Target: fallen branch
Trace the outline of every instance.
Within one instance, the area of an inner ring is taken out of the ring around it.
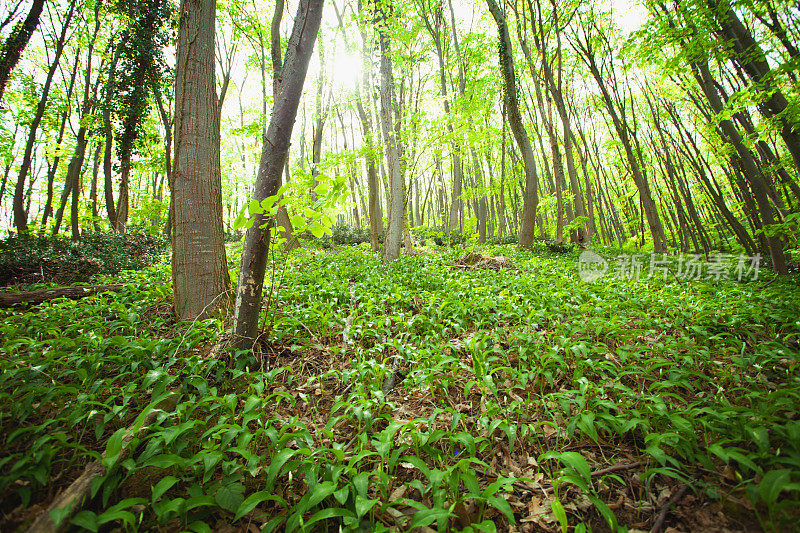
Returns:
[[[79,511],[90,491],[92,482],[95,478],[106,475],[107,470],[100,460],[96,460],[85,467],[83,473],[48,506],[46,510],[42,512],[28,529],[26,533],[51,533],[63,531],[68,527],[70,517]],[[155,420],[160,411],[173,411],[177,405],[179,394],[171,393],[157,404],[146,414],[137,431],[133,432],[137,424],[131,425],[122,440],[124,444],[134,438],[139,438],[143,436]],[[127,458],[132,452],[131,447],[123,446],[117,460],[117,464]],[[55,523],[51,515],[52,511],[58,511],[66,509],[67,515],[62,518],[59,524]],[[103,459],[106,453],[102,453]]]
[[[654,524],[649,533],[659,533],[665,521],[669,509],[675,504],[680,501],[689,488],[688,485],[683,485],[662,507]]]
[[[634,462],[632,463],[615,465],[602,469],[591,472],[592,477],[606,474],[618,471],[626,470],[636,468],[640,466],[642,462]]]
[[[119,292],[123,290],[124,284],[106,284],[104,285],[80,286],[60,287],[20,293],[0,293],[0,308],[6,308],[11,307],[17,304],[34,305],[42,303],[49,300],[61,297],[76,300],[91,295],[107,292]]]

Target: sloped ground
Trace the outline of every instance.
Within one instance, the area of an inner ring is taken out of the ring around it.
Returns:
[[[95,531],[105,523],[171,531],[340,530],[441,530],[560,531],[560,523],[602,531],[622,525],[632,530],[725,531],[788,530],[797,523],[800,471],[799,375],[800,295],[796,278],[751,282],[605,278],[594,284],[579,281],[576,254],[522,253],[510,246],[439,254],[428,250],[388,266],[362,248],[339,247],[329,252],[303,251],[286,269],[276,264],[276,281],[283,282],[275,305],[264,314],[271,329],[252,357],[239,353],[232,364],[208,354],[223,328],[216,320],[176,325],[169,316],[168,266],[119,276],[132,287],[119,295],[49,303],[28,312],[0,311],[0,413],[0,531],[13,531],[31,521],[103,451],[108,470],[72,524]],[[179,396],[176,409],[164,411],[140,438],[118,444],[138,417],[168,392]],[[390,374],[394,384],[386,398],[381,391]],[[130,457],[119,461],[121,446],[131,449]]]

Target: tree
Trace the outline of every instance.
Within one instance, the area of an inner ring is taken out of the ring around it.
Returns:
[[[255,187],[253,200],[260,202],[277,193],[289,146],[310,58],[320,25],[324,0],[300,0],[296,17],[281,72],[281,90],[277,96],[263,145]],[[236,292],[232,320],[232,348],[244,350],[252,348],[258,333],[258,321],[270,236],[269,219],[262,214],[255,214],[252,226],[246,232],[241,260],[239,281]]]
[[[608,77],[604,76],[603,63],[599,63],[594,41],[599,40],[607,50],[612,49],[608,40],[597,27],[594,20],[584,22],[584,36],[574,35],[572,43],[574,49],[579,54],[595,80],[601,92],[603,101],[611,118],[616,132],[624,148],[625,156],[638,191],[643,212],[646,217],[653,240],[656,253],[666,253],[666,245],[663,228],[644,167],[640,158],[641,154],[635,139],[635,128],[628,122],[627,109],[632,113],[634,106],[626,107],[624,95],[620,95],[611,53],[603,55],[608,58],[608,68],[604,70]]]
[[[535,229],[535,222],[538,205],[537,176],[537,168],[530,141],[522,121],[517,94],[515,71],[510,38],[505,17],[495,0],[486,0],[490,11],[497,25],[500,41],[499,51],[500,61],[504,82],[505,103],[508,122],[520,151],[524,166],[525,180],[522,216],[518,242],[521,248],[532,248]]]
[[[387,170],[389,177],[389,204],[388,221],[384,243],[383,255],[386,260],[393,261],[399,257],[403,226],[404,200],[404,181],[401,173],[397,133],[394,121],[394,81],[392,67],[391,51],[387,25],[390,17],[387,11],[391,12],[392,4],[386,0],[374,5],[378,28],[381,57],[381,68],[380,115],[383,129],[386,148]]]
[[[0,56],[0,101],[2,101],[3,94],[11,72],[16,65],[20,58],[22,53],[39,22],[40,17],[45,1],[43,0],[34,0],[25,20],[19,24],[12,32],[3,44],[1,48],[2,52]]]
[[[115,113],[120,124],[117,147],[118,157],[120,164],[120,190],[113,224],[115,231],[124,233],[129,215],[129,198],[131,159],[137,139],[141,135],[150,104],[148,97],[152,86],[157,85],[164,70],[162,52],[167,42],[167,36],[164,27],[171,13],[170,3],[165,0],[121,0],[116,3],[116,9],[129,22],[120,40],[120,68],[115,77]]]
[[[61,32],[56,41],[54,57],[48,71],[42,93],[34,117],[30,124],[28,137],[15,189],[13,206],[14,218],[14,223],[19,233],[26,233],[28,229],[28,213],[23,203],[26,180],[31,168],[32,159],[38,128],[43,118],[54,76],[66,43],[68,30],[75,8],[75,4],[71,4],[63,22]]]
[[[219,124],[214,68],[214,49],[216,6],[215,0],[182,0],[177,51],[175,91],[175,141],[174,176],[170,202],[174,205],[172,273],[175,311],[181,320],[206,316],[217,309],[228,307],[229,278],[223,237]]]

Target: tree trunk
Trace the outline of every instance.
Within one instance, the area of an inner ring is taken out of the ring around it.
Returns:
[[[798,174],[800,174],[800,125],[787,110],[791,107],[780,88],[776,86],[771,81],[774,76],[767,61],[766,55],[751,33],[740,20],[733,9],[727,6],[721,9],[716,0],[708,0],[708,4],[720,25],[723,37],[733,45],[733,59],[758,87],[762,87],[765,97],[758,107],[765,118],[775,120],[780,126],[779,133],[794,161]]]
[[[536,214],[538,206],[537,175],[536,164],[528,135],[523,124],[518,102],[511,43],[505,18],[503,14],[495,0],[487,0],[488,7],[497,25],[500,39],[500,58],[505,84],[504,92],[509,124],[521,153],[525,174],[525,185],[522,214],[519,236],[519,246],[523,248],[531,248],[534,240]]]
[[[92,171],[92,179],[90,195],[91,213],[92,219],[91,226],[94,232],[100,231],[99,221],[98,220],[97,191],[99,168],[101,159],[100,154],[101,154],[102,144],[98,141],[95,149],[93,166]]]
[[[381,89],[380,93],[381,107],[380,111],[386,149],[386,155],[389,178],[389,204],[388,223],[384,243],[383,258],[389,261],[395,261],[399,255],[403,228],[404,206],[404,185],[400,165],[398,145],[399,141],[396,134],[392,109],[395,104],[394,99],[394,82],[392,70],[392,62],[389,38],[383,27],[379,25],[379,34],[381,57]],[[386,25],[386,15],[384,14],[382,25]]]
[[[40,17],[45,1],[43,0],[34,0],[26,18],[23,23],[14,29],[0,49],[3,53],[0,56],[0,100],[1,102],[4,91],[11,72],[16,65],[20,58],[22,53],[39,22]]]
[[[52,212],[52,205],[54,193],[54,179],[58,169],[61,157],[61,147],[67,119],[71,111],[67,108],[62,115],[56,144],[57,150],[53,162],[50,166],[47,178],[47,196],[41,223],[43,232],[47,221]],[[69,103],[74,88],[80,56],[80,49],[76,54],[74,65],[65,99]],[[65,192],[68,186],[65,182]]]
[[[639,192],[640,201],[653,239],[655,253],[666,253],[666,247],[663,228],[658,213],[647,179],[643,172],[642,167],[634,152],[634,146],[629,134],[630,130],[626,118],[618,112],[607,86],[606,82],[599,70],[591,41],[587,38],[587,42],[576,44],[577,50],[581,55],[599,87],[606,107],[610,115],[618,136],[623,145],[626,157],[636,186]]]
[[[751,189],[760,213],[763,225],[767,228],[775,223],[772,205],[769,200],[766,181],[752,154],[745,144],[734,124],[730,119],[719,120],[719,128],[723,138],[734,147],[736,153],[730,156],[743,173]],[[703,61],[694,62],[695,76],[713,111],[719,115],[723,112],[723,104],[717,91],[707,63]],[[778,236],[767,236],[766,241],[774,270],[779,274],[785,274],[787,270],[783,249],[783,244]]]
[[[282,88],[273,108],[273,112],[263,146],[253,198],[259,202],[277,193],[281,173],[283,169],[311,54],[321,21],[324,0],[300,0],[281,75]],[[261,307],[261,299],[270,234],[269,227],[270,222],[258,213],[252,226],[247,230],[241,260],[240,274],[232,320],[233,348],[238,349],[251,349],[258,334],[258,319]]]
[[[180,319],[188,320],[206,316],[218,309],[228,308],[229,277],[223,237],[218,102],[215,89],[214,50],[216,7],[214,0],[182,0],[177,52],[175,98],[175,158],[173,171],[175,176],[171,197],[174,208],[172,275],[175,310]]]
[[[51,63],[37,108],[29,129],[29,134],[16,184],[13,205],[14,223],[19,233],[27,233],[28,228],[27,224],[28,214],[23,204],[26,180],[31,166],[33,151],[36,140],[38,127],[43,117],[54,75],[59,63],[66,41],[66,35],[74,10],[75,4],[71,4],[64,20],[60,36],[57,41],[53,59]]]

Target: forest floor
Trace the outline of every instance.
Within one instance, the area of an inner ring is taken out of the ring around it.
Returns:
[[[70,521],[74,530],[243,531],[587,531],[787,531],[800,524],[800,276],[773,278],[764,270],[756,281],[605,277],[593,282],[580,281],[577,253],[522,252],[512,246],[482,247],[474,251],[424,248],[388,266],[361,245],[327,250],[304,248],[267,274],[278,289],[267,295],[266,328],[254,354],[214,355],[225,326],[218,318],[176,324],[170,306],[169,266],[164,264],[97,280],[127,285],[123,292],[46,303],[29,309],[0,310],[0,532],[23,530],[96,459],[103,465],[86,501],[50,517]]]

